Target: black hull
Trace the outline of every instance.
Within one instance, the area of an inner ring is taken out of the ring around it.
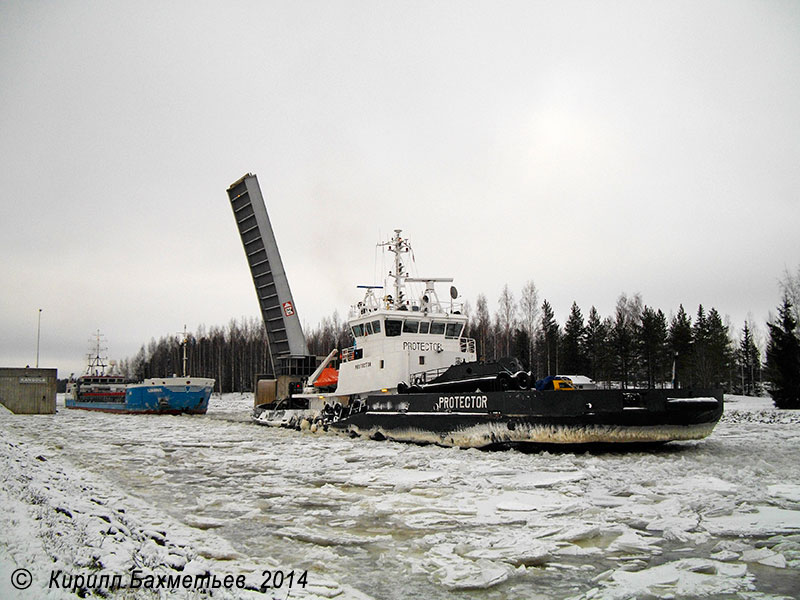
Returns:
[[[701,439],[709,435],[721,417],[723,409],[722,391],[716,390],[584,390],[550,392],[523,391],[460,393],[426,393],[370,396],[366,403],[366,410],[350,415],[330,424],[330,428],[341,433],[379,439],[462,447],[486,447],[501,444],[582,444],[643,443]]]

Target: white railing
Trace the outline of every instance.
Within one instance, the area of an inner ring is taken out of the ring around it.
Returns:
[[[451,367],[443,367],[436,369],[430,369],[430,370],[412,373],[409,377],[410,381],[410,385],[421,385],[430,382],[449,369]]]

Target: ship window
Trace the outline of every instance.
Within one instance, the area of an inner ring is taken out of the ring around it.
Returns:
[[[403,327],[403,333],[418,333],[419,321],[413,320],[405,320]]]
[[[386,319],[385,324],[385,335],[388,337],[395,337],[401,335],[402,327],[402,321],[398,320]]]
[[[463,327],[463,323],[447,323],[446,330],[445,334],[447,338],[458,338],[460,335]]]
[[[373,333],[372,326],[370,322],[368,322],[363,324],[364,334],[366,335],[370,335]]]
[[[442,335],[445,331],[445,322],[435,322],[435,321],[431,323],[430,334],[435,335]]]
[[[352,327],[353,333],[355,337],[360,337],[363,335],[363,331],[362,326],[361,324],[357,324]]]
[[[421,321],[420,324],[419,329],[419,333],[422,334],[427,334],[429,331],[430,326],[430,322],[426,321]]]
[[[420,365],[424,365],[425,363],[425,357],[424,355],[420,355],[419,358],[419,363]]]
[[[384,367],[384,360],[380,360],[380,369],[383,369]]]
[[[381,327],[380,320],[374,320],[376,321],[372,321],[372,325],[373,331],[376,335],[377,334],[381,332]]]

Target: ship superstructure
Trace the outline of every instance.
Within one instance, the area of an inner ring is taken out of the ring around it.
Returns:
[[[435,285],[452,283],[452,278],[430,277],[408,277],[405,255],[411,251],[409,241],[402,236],[402,230],[397,229],[390,240],[379,244],[393,255],[393,269],[388,276],[393,280],[391,286],[366,285],[357,287],[364,291],[362,299],[350,307],[347,324],[352,337],[352,344],[344,348],[332,350],[319,364],[316,369],[286,396],[258,405],[254,411],[255,420],[261,424],[280,425],[293,425],[305,420],[310,423],[324,415],[346,415],[363,406],[368,396],[375,394],[388,396],[432,380],[452,366],[477,360],[475,340],[464,336],[468,319],[462,312],[456,288],[450,285],[449,300],[441,301]],[[409,291],[407,284],[422,284],[423,293],[414,298]]]
[[[394,270],[389,274],[394,281],[390,294],[376,294],[383,287],[367,286],[364,298],[350,309],[348,323],[354,341],[353,346],[342,350],[336,396],[360,396],[373,392],[396,393],[398,384],[404,383],[410,385],[425,380],[428,376],[456,364],[476,360],[475,341],[463,336],[468,319],[462,312],[455,287],[451,287],[450,302],[441,302],[435,287],[435,283],[452,283],[452,278],[409,278],[404,263],[404,256],[410,249],[409,241],[401,236],[402,231],[397,228],[391,241],[380,244],[394,255]],[[406,283],[424,283],[424,292],[417,298],[408,298]]]
[[[126,389],[129,382],[125,377],[118,373],[106,373],[106,369],[109,365],[108,357],[104,354],[107,350],[105,338],[98,329],[89,341],[92,348],[87,355],[87,367],[85,373],[75,381],[69,381],[67,388],[67,408],[74,408],[76,402],[80,401],[86,403],[90,406],[104,406],[119,407],[124,406]]]

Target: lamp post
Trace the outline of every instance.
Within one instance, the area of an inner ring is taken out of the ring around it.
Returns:
[[[672,388],[675,389],[677,388],[676,372],[677,368],[677,362],[679,354],[676,350],[674,354],[672,369]]]
[[[42,310],[41,307],[38,311],[37,337],[36,365],[37,370],[39,366],[39,358],[40,340],[40,336],[41,316]]]

